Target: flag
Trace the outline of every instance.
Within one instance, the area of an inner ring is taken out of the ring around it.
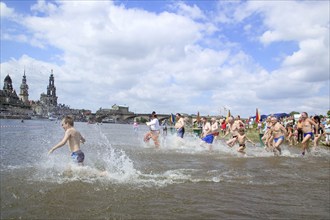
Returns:
[[[175,124],[175,115],[171,113],[170,120],[171,124]]]
[[[258,123],[260,122],[260,114],[258,110],[258,107],[256,110],[256,115],[255,122]]]

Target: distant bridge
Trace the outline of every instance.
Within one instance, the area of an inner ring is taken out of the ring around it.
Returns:
[[[142,118],[146,120],[149,120],[151,115],[152,114],[141,114],[137,113],[137,114],[130,115],[126,114],[120,115],[123,120],[125,121],[136,118],[140,118],[140,119]],[[171,118],[169,114],[157,114],[157,117],[159,121],[163,121],[163,120]]]
[[[107,113],[109,114],[96,115],[96,117],[98,121],[107,120],[110,122],[117,123],[117,122],[122,123],[128,123],[133,122],[135,118],[139,119],[139,120],[143,119],[147,121],[149,121],[151,114],[135,113],[118,113],[112,114],[114,113]],[[157,117],[159,121],[162,121],[166,119],[170,119],[171,114],[157,114]]]

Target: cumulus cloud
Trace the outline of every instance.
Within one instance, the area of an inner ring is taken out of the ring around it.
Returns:
[[[1,2],[0,3],[0,15],[2,19],[4,18],[8,18],[16,16],[15,15],[14,9],[12,8],[7,7],[7,5],[5,3]]]
[[[49,14],[50,14],[56,11],[57,7],[55,4],[48,2],[47,2],[44,0],[38,0],[37,3],[31,6],[31,11],[36,13]]]
[[[184,3],[184,2],[179,1],[177,2],[176,2],[170,7],[174,10],[179,14],[192,19],[200,19],[205,20],[207,19],[203,11],[197,6],[195,4],[191,6]]]
[[[198,5],[181,2],[175,2],[168,7],[171,11],[153,12],[138,8],[127,8],[122,4],[118,5],[111,1],[59,1],[53,2],[39,1],[31,7],[31,13],[18,15],[14,10],[1,3],[9,20],[21,26],[25,31],[4,29],[3,40],[23,42],[50,52],[56,47],[56,53],[50,56],[58,58],[51,62],[35,58],[26,51],[18,57],[1,63],[1,72],[10,73],[18,89],[25,66],[29,86],[30,98],[36,100],[46,89],[50,70],[54,69],[55,81],[59,102],[67,104],[72,107],[90,109],[94,111],[101,107],[107,108],[114,104],[125,104],[137,112],[150,112],[151,109],[161,113],[180,112],[210,114],[219,114],[219,109],[226,105],[233,113],[247,116],[253,114],[257,106],[266,112],[287,111],[311,109],[313,105],[322,114],[328,107],[322,103],[330,94],[319,93],[328,86],[329,56],[328,13],[323,8],[325,3],[287,2],[284,10],[280,3],[272,2],[219,2],[216,11],[210,13],[201,9]],[[259,45],[266,47],[276,42],[296,41],[299,49],[283,57],[280,66],[274,70],[266,70],[250,52],[246,50],[222,30],[229,24],[255,35],[253,39],[259,39]],[[254,33],[255,25],[249,19],[258,15],[263,31]],[[319,100],[314,104],[306,104],[310,100]],[[306,11],[312,6],[313,12]],[[296,103],[303,104],[298,108]],[[322,10],[318,14],[314,10]]]

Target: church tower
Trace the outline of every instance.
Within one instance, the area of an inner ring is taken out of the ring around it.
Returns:
[[[4,82],[3,91],[6,93],[12,93],[13,91],[12,80],[10,76],[9,75],[9,74],[5,77]]]
[[[40,101],[47,106],[51,106],[56,107],[57,105],[57,99],[58,97],[56,95],[56,88],[54,83],[54,79],[53,70],[51,70],[51,74],[49,78],[49,85],[47,87],[47,93],[45,94],[41,94]]]
[[[17,95],[16,91],[13,89],[12,80],[8,73],[4,80],[3,90],[0,90],[0,104],[5,103],[5,104],[14,105],[22,105],[22,103]]]
[[[23,103],[25,104],[29,104],[28,95],[29,97],[28,90],[29,88],[28,87],[26,79],[25,71],[24,69],[24,73],[21,86],[20,87],[20,92],[19,96]]]

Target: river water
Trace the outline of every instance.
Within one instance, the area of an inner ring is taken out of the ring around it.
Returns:
[[[236,152],[237,146],[232,149],[225,146],[222,141],[215,142],[212,151],[200,145],[200,140],[191,134],[186,134],[184,140],[180,141],[175,135],[169,134],[165,138],[161,138],[161,149],[155,149],[152,143],[146,144],[142,141],[143,135],[147,130],[147,126],[140,126],[138,132],[133,131],[132,125],[75,123],[75,127],[85,136],[87,142],[81,147],[85,154],[85,167],[77,167],[71,164],[70,154],[67,146],[57,149],[52,155],[47,156],[48,150],[62,139],[64,132],[59,122],[28,120],[23,123],[18,120],[1,120],[1,219],[330,219],[330,153],[328,148],[319,148],[301,158],[299,148],[283,146],[283,156],[276,157],[259,146],[247,146],[247,155],[243,156]]]

